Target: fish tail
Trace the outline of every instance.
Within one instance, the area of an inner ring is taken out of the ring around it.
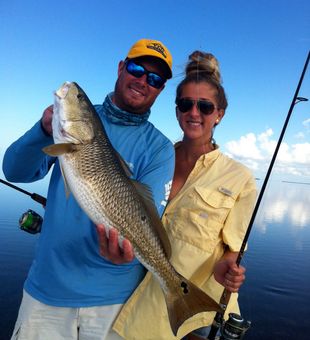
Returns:
[[[176,290],[170,292],[165,295],[167,306],[169,319],[171,328],[175,336],[176,336],[179,328],[185,321],[196,314],[203,312],[210,311],[223,312],[223,310],[217,302],[210,297],[204,292],[199,288],[189,281],[184,278],[182,278],[179,285]]]

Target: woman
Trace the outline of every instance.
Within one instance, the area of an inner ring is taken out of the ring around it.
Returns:
[[[213,138],[214,129],[224,117],[227,101],[221,82],[218,63],[213,55],[197,51],[190,55],[185,77],[178,86],[176,96],[176,115],[180,126],[184,133],[183,140],[175,145],[176,161],[174,177],[168,205],[162,220],[171,243],[172,251],[171,263],[179,273],[189,279],[218,302],[223,291],[223,286],[232,292],[237,292],[244,279],[244,267],[238,268],[235,263],[252,211],[256,195],[255,180],[247,168],[221,153]],[[125,339],[161,340],[179,339],[190,333],[187,339],[195,339],[207,335],[205,327],[211,324],[215,313],[209,312],[201,313],[186,321],[180,328],[176,338],[172,333],[168,319],[166,306],[160,286],[150,272],[124,306],[114,325],[114,329]],[[231,312],[239,313],[236,293],[232,293],[225,317]]]

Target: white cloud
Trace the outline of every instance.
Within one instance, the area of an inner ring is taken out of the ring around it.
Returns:
[[[270,138],[273,134],[273,130],[269,128],[264,132],[258,135],[259,147],[263,152],[264,150],[265,157],[269,155],[272,155],[276,146],[276,141],[274,140],[270,140]]]
[[[226,149],[227,147],[228,152],[237,157],[254,159],[258,160],[263,158],[261,154],[259,149],[256,144],[257,143],[257,139],[254,133],[250,133],[242,137],[241,135],[241,137],[239,141],[231,141],[226,144]]]
[[[272,139],[273,134],[273,130],[269,128],[257,136],[253,133],[249,133],[244,136],[241,136],[239,140],[233,140],[226,143],[225,147],[229,156],[242,162],[254,171],[266,171],[273,155],[277,144],[277,140]],[[284,142],[280,146],[274,171],[283,174],[290,174],[296,176],[308,176],[310,173],[310,143],[298,143],[290,145]],[[310,118],[308,122],[310,125]]]
[[[297,135],[296,133],[294,137],[297,139],[304,139],[305,138],[305,134],[302,132],[298,132]]]
[[[290,146],[286,143],[282,143],[282,144],[279,151],[278,158],[279,161],[285,163],[305,164],[309,164],[310,166],[310,143],[302,143],[294,144]]]
[[[302,125],[306,127],[308,129],[310,129],[310,118],[307,119],[302,122]]]
[[[310,133],[310,118],[307,119],[302,122],[302,124],[304,127],[305,128],[304,131],[301,131],[294,135],[296,136],[293,136],[297,139],[302,139],[306,138],[306,135]]]

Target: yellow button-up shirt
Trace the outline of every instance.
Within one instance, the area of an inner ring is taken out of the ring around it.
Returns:
[[[223,286],[216,282],[212,274],[214,265],[223,255],[227,245],[232,252],[239,252],[250,219],[256,196],[256,187],[254,178],[246,167],[224,155],[217,149],[200,157],[184,185],[167,207],[162,220],[170,241],[172,250],[171,263],[178,272],[198,286],[218,302],[223,291]],[[179,329],[176,338],[172,333],[169,322],[165,300],[158,282],[149,271],[144,279],[124,306],[112,328],[127,340],[162,340],[179,339],[194,330],[211,324],[216,312],[206,312],[197,314],[185,322]],[[225,317],[231,312],[239,313],[236,292],[231,297],[225,313]]]

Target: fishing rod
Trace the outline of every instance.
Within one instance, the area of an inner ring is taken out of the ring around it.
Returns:
[[[19,225],[21,230],[25,231],[32,234],[36,234],[40,232],[43,220],[41,216],[34,211],[30,209],[29,209],[24,213],[23,213],[19,220]],[[6,181],[1,179],[0,178],[0,183],[2,183],[12,188],[29,196],[35,201],[41,204],[45,207],[46,205],[47,199],[44,197],[36,193],[31,193]]]
[[[10,183],[1,179],[0,178],[0,182],[12,188],[25,194],[29,196],[35,201],[43,205],[44,207],[46,204],[46,198],[36,193],[31,193],[25,190]]]
[[[222,328],[222,333],[220,339],[242,339],[245,332],[250,326],[250,323],[244,320],[240,315],[232,313],[229,314],[229,318],[225,323],[223,328],[223,316],[230,298],[231,293],[225,288],[220,299],[220,304],[223,309],[223,312],[217,312],[213,321],[208,337],[209,340],[214,340],[219,329]],[[255,218],[264,193],[273,167],[281,144],[289,121],[295,104],[301,101],[306,101],[309,99],[302,97],[297,97],[305,74],[308,66],[310,55],[309,51],[307,58],[293,98],[277,144],[265,178],[257,200],[245,235],[235,264],[239,265],[242,259],[249,236],[254,223]]]

